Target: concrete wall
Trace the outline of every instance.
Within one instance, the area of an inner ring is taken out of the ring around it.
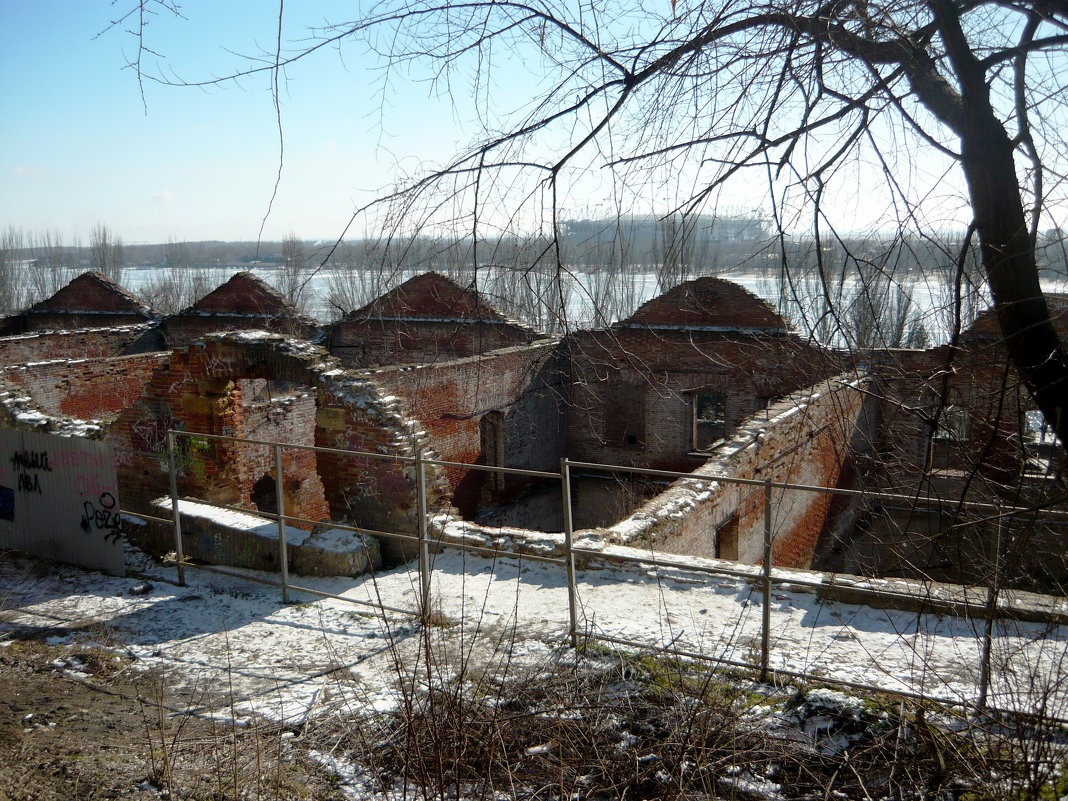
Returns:
[[[77,437],[57,436],[30,431],[2,428],[0,432],[0,546],[105,571],[117,575],[124,575],[125,563],[120,531],[119,496],[109,448],[106,443]]]

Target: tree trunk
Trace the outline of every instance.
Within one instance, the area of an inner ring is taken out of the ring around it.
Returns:
[[[1034,247],[1026,223],[1019,184],[1014,165],[1012,143],[987,102],[970,103],[966,92],[964,128],[961,133],[963,167],[968,186],[985,269],[995,309],[1010,357],[1038,406],[1064,446],[1068,446],[1068,417],[1064,412],[1068,391],[1068,354],[1054,327],[1040,286]]]

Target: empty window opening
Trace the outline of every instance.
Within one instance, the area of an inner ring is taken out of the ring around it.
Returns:
[[[1025,464],[1024,469],[1026,473],[1033,475],[1051,475],[1057,472],[1062,461],[1063,450],[1060,441],[1040,411],[1026,411],[1024,418],[1024,427],[1021,438],[1024,450]]]
[[[947,442],[962,442],[967,438],[968,426],[968,413],[961,406],[953,404],[945,407],[939,418],[935,434],[935,439]]]
[[[275,477],[265,473],[253,486],[250,499],[259,511],[270,514],[278,514],[277,491]]]
[[[692,446],[694,450],[702,451],[708,449],[711,445],[725,436],[727,432],[726,419],[726,397],[722,393],[714,392],[697,392],[692,397]]]
[[[481,418],[479,423],[481,452],[481,463],[488,466],[499,467],[504,466],[504,411],[496,410],[488,413]],[[500,491],[504,489],[505,474],[493,471],[486,471],[483,481],[483,486],[493,491]]]
[[[738,518],[736,514],[726,522],[717,528],[715,534],[715,558],[733,561],[738,561]]]
[[[636,448],[644,448],[646,432],[646,415],[645,388],[641,385],[627,384],[620,382],[613,382],[608,385],[605,427],[605,438],[608,445]]]
[[[962,405],[960,391],[954,387],[950,387],[945,397],[945,405],[938,411],[935,429],[931,445],[931,468],[935,470],[943,470],[962,469],[965,464],[969,424],[969,415],[967,409]]]

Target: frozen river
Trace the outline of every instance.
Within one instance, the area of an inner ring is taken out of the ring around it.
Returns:
[[[568,327],[595,327],[628,316],[638,306],[662,293],[657,273],[640,269],[607,277],[603,273],[575,271],[565,276],[562,293],[547,276],[498,268],[480,269],[476,286],[495,304],[511,316],[544,329],[549,315],[556,317],[562,295]],[[370,271],[325,268],[302,275],[304,310],[323,323],[338,317],[338,306],[350,311],[424,270],[399,270],[386,276]],[[782,300],[782,283],[778,274],[750,272],[720,272],[720,277],[739,284],[779,309],[803,334],[818,320],[823,305],[822,288],[812,281],[796,281],[793,287],[794,300]],[[895,283],[891,293],[874,298],[874,307],[891,305],[900,297],[910,297],[912,315],[923,324],[932,345],[945,341],[952,321],[951,288],[936,279],[910,278]],[[123,284],[137,294],[160,279],[165,269],[156,267],[132,267],[125,269]],[[862,289],[858,278],[847,278],[840,288],[839,309],[846,308]],[[277,287],[282,272],[275,266],[253,267],[251,272]],[[210,270],[209,285],[214,286],[226,280],[237,268]],[[1068,285],[1064,281],[1043,282],[1043,289],[1049,292],[1066,292]],[[471,284],[474,275],[469,271],[454,277],[462,284]],[[985,309],[985,301],[980,297],[972,312]],[[525,295],[528,301],[509,306],[518,295]],[[817,331],[816,338],[827,339]]]

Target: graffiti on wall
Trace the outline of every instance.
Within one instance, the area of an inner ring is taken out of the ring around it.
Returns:
[[[104,442],[10,429],[0,429],[0,546],[122,575],[125,570],[117,484],[111,446]]]

